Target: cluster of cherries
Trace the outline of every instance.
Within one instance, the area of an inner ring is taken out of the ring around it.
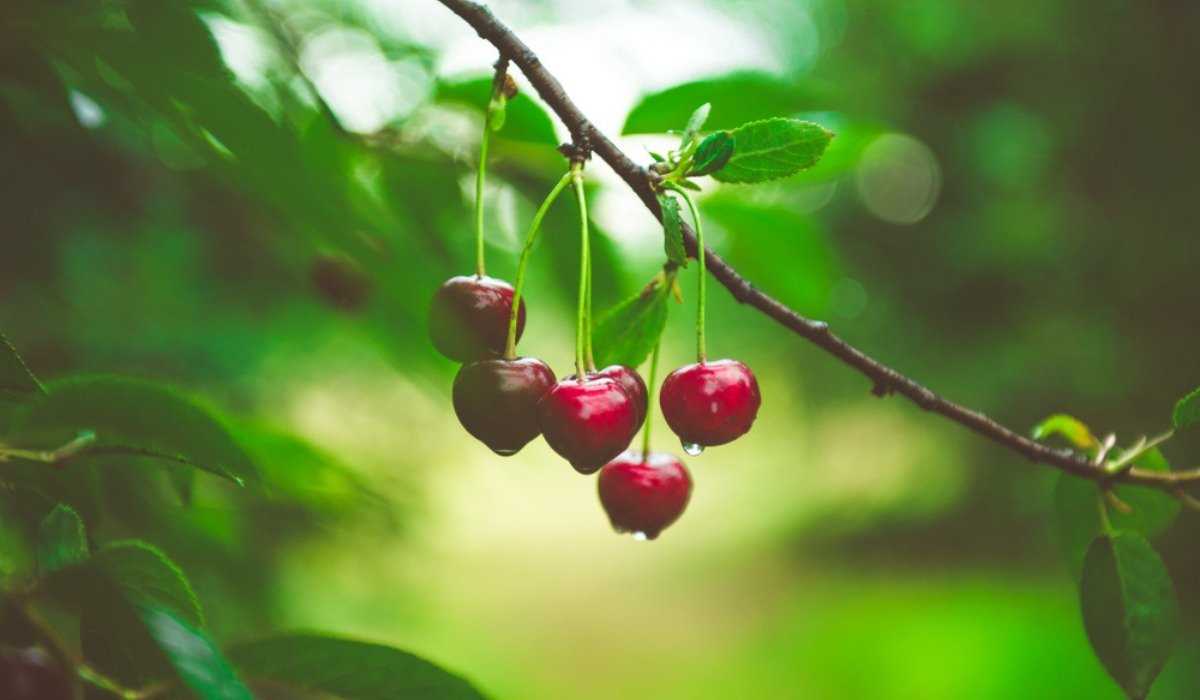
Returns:
[[[453,384],[453,406],[463,427],[500,456],[513,455],[541,433],[549,445],[583,475],[600,471],[599,496],[615,530],[653,539],[684,512],[691,493],[691,478],[683,463],[672,455],[626,451],[647,416],[648,387],[634,368],[615,365],[556,380],[553,369],[537,358],[504,356],[515,290],[507,283],[484,275],[452,277],[438,289],[432,301],[429,328],[433,345],[446,357],[464,363]],[[749,431],[761,403],[757,382],[748,367],[734,360],[702,361],[676,369],[664,380],[659,402],[669,427],[678,435],[689,454],[698,454],[704,447],[725,444]],[[518,340],[525,326],[526,309],[522,298],[517,314],[516,333]]]

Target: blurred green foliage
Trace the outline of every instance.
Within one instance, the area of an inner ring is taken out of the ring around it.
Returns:
[[[435,3],[94,0],[11,0],[0,7],[0,328],[54,395],[66,375],[110,372],[168,384],[202,401],[262,478],[247,490],[205,473],[184,479],[152,457],[116,454],[64,466],[2,462],[0,474],[40,484],[0,508],[0,574],[36,566],[29,528],[61,501],[76,509],[98,541],[143,536],[188,572],[214,639],[238,642],[284,628],[317,627],[398,645],[461,670],[497,697],[905,697],[1118,696],[1088,648],[1068,573],[1072,565],[1059,563],[1052,516],[1055,475],[902,405],[876,401],[862,380],[714,288],[709,296],[710,351],[750,362],[763,382],[764,413],[748,439],[693,460],[697,497],[677,527],[649,549],[611,538],[587,484],[535,447],[504,463],[462,438],[447,399],[453,367],[429,349],[423,326],[427,300],[441,280],[472,268],[469,182],[494,54],[462,52],[479,39]],[[1128,441],[1167,428],[1174,400],[1198,384],[1194,222],[1200,187],[1188,155],[1198,147],[1193,66],[1200,5],[1066,0],[971,5],[943,0],[735,2],[595,6],[597,27],[652,26],[666,11],[743,29],[755,42],[730,52],[737,65],[699,60],[714,49],[704,34],[662,32],[636,50],[595,35],[571,3],[494,3],[518,32],[557,30],[596,72],[637,89],[590,97],[588,106],[620,100],[608,133],[653,134],[680,127],[700,102],[713,103],[709,128],[731,128],[753,118],[800,115],[838,134],[818,167],[768,188],[709,187],[700,201],[709,242],[755,284],[922,382],[1020,429],[1059,409]],[[489,273],[512,279],[519,234],[564,167],[554,145],[564,134],[530,94],[520,95],[495,139],[488,194]],[[657,225],[592,162],[596,311],[633,296],[662,265]],[[559,203],[548,215],[528,284],[530,321],[522,347],[567,374],[578,247],[573,207]],[[1157,544],[1178,588],[1184,642],[1150,697],[1195,696],[1200,522],[1184,513]],[[0,351],[0,435],[20,427],[15,406],[38,388]],[[669,304],[663,367],[689,358],[694,294]],[[356,95],[357,103],[391,105],[369,128],[334,88],[376,65],[394,82]],[[1172,465],[1195,464],[1200,438],[1190,430],[1163,448]],[[220,438],[196,444],[195,462],[234,466]],[[535,32],[526,37],[552,68],[572,57]],[[670,83],[644,81],[633,59],[674,67]],[[133,428],[153,421],[93,405],[94,416]],[[611,84],[569,81],[564,86],[579,99]],[[653,135],[622,142],[636,158]],[[443,69],[477,56],[466,76]]]

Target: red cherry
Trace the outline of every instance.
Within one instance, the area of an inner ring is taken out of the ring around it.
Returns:
[[[640,452],[627,451],[604,466],[598,478],[599,498],[616,532],[640,533],[648,539],[655,539],[661,531],[677,520],[684,511],[690,498],[692,482],[685,465],[673,456],[659,453],[650,453],[645,459]]]
[[[590,372],[589,376],[607,377],[614,380],[626,391],[637,410],[636,417],[636,426],[640,429],[646,414],[648,397],[646,386],[641,376],[635,369],[622,365],[611,365],[598,371]],[[574,379],[576,374],[571,374],[564,378],[563,381]]]
[[[629,445],[637,430],[637,413],[635,405],[623,387],[613,379],[592,374],[581,381],[577,379],[559,381],[538,403],[538,421],[546,440],[555,451],[568,460],[577,471],[584,474],[591,474],[620,453]]]
[[[498,454],[508,456],[516,453],[541,432],[538,422],[538,402],[554,384],[555,377],[549,366],[536,358],[518,358],[513,360],[499,359],[483,360],[462,366],[453,384],[453,405],[460,422],[468,432]]]
[[[0,651],[0,697],[10,700],[70,700],[73,696],[71,683],[67,676],[47,654],[38,649]]]
[[[637,412],[636,425],[640,429],[646,414],[648,397],[645,383],[640,375],[635,369],[622,365],[611,365],[600,370],[596,374],[602,377],[608,377],[618,382],[629,396]]]
[[[448,358],[463,362],[500,355],[505,349],[514,290],[507,282],[485,276],[456,276],[443,283],[433,297],[429,315],[429,335],[436,349]],[[526,315],[524,298],[518,312],[517,339],[522,335]]]
[[[660,404],[665,420],[685,445],[712,446],[728,443],[746,433],[754,422],[761,400],[758,386],[752,371],[743,363],[733,360],[719,360],[712,362],[702,362],[681,367],[666,377],[660,392]]]

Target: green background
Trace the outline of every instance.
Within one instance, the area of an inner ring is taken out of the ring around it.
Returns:
[[[159,473],[128,462],[78,466],[79,483],[100,473],[105,487],[75,498],[91,529],[107,540],[135,532],[163,548],[187,570],[218,640],[243,641],[280,629],[321,629],[396,645],[464,674],[497,698],[883,698],[1120,697],[1086,643],[1074,584],[1053,534],[1054,474],[898,399],[873,399],[867,381],[711,285],[709,351],[753,366],[765,399],[755,430],[736,443],[687,459],[697,485],[687,514],[652,544],[611,534],[594,489],[538,440],[509,460],[492,455],[457,426],[448,395],[455,368],[426,342],[424,311],[438,283],[473,269],[471,181],[493,50],[432,0],[184,3],[10,0],[0,12],[0,327],[43,380],[78,372],[115,372],[171,383],[219,407],[267,474],[270,488],[241,490],[202,474],[190,507],[172,500]],[[1022,431],[1061,410],[1127,442],[1167,427],[1173,401],[1200,383],[1196,225],[1200,192],[1194,40],[1200,8],[1192,3],[1061,0],[979,4],[934,0],[757,2],[492,2],[493,10],[527,40],[600,127],[616,137],[643,96],[684,82],[714,80],[640,106],[629,127],[677,128],[699,102],[712,101],[715,128],[770,114],[809,117],[839,134],[825,162],[809,173],[761,188],[706,183],[701,203],[712,245],[759,287],[923,383]],[[489,272],[511,280],[522,229],[564,165],[553,149],[566,132],[523,95],[494,143],[487,206]],[[661,231],[600,161],[588,167],[595,231],[595,305],[604,309],[640,288],[662,263]],[[567,198],[551,212],[530,273],[525,351],[569,373],[577,248],[575,209]],[[1185,512],[1158,544],[1181,597],[1184,639],[1150,697],[1192,698],[1199,684],[1200,518]],[[662,366],[691,361],[695,266],[681,274],[684,302],[670,309]],[[334,257],[370,292],[362,306],[348,312],[313,284],[314,261]],[[1193,430],[1163,450],[1178,468],[1200,462],[1200,440]],[[633,134],[619,141],[640,162],[671,139]],[[297,73],[297,62],[333,110],[324,114]],[[656,448],[679,451],[660,421]]]

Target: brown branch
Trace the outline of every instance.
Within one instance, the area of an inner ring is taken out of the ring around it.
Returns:
[[[705,249],[707,269],[739,302],[753,307],[793,332],[809,341],[871,380],[874,394],[881,397],[894,393],[906,397],[922,409],[939,414],[1035,462],[1052,466],[1072,474],[1106,484],[1125,483],[1152,487],[1175,494],[1184,484],[1200,481],[1200,469],[1166,472],[1134,468],[1113,474],[1078,453],[1042,444],[1013,431],[982,414],[944,398],[912,379],[867,355],[834,334],[826,323],[806,318],[758,289],[711,250]],[[661,211],[645,170],[632,160],[592,124],[568,96],[560,83],[528,46],[483,5],[467,0],[439,0],[519,67],[542,99],[566,126],[575,142],[588,142],[595,153],[610,166],[639,197],[655,217],[661,219]],[[696,243],[693,230],[684,222],[684,238],[689,255],[696,256]]]

